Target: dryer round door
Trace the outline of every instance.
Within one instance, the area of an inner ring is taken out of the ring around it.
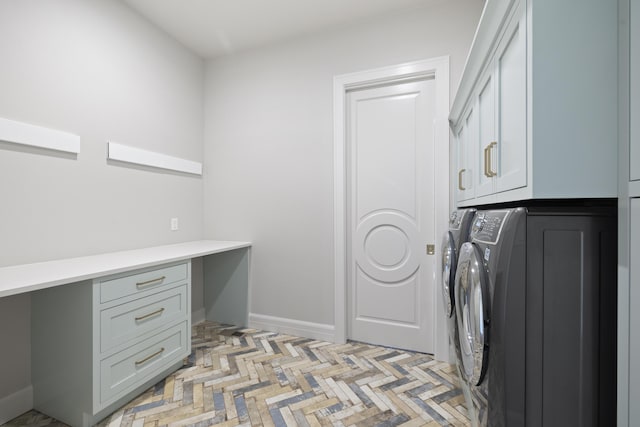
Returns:
[[[467,242],[461,246],[455,279],[455,295],[456,317],[458,326],[463,375],[468,382],[473,385],[479,385],[483,380],[487,368],[489,344],[489,325],[490,301],[488,277],[484,266],[479,248],[474,244]]]
[[[443,298],[445,315],[449,318],[455,313],[455,300],[454,289],[456,265],[457,262],[455,244],[452,232],[448,231],[444,235],[442,245],[442,294]]]

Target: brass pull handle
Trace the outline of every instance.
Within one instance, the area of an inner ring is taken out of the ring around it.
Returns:
[[[497,176],[497,172],[492,171],[491,158],[491,153],[494,146],[497,146],[497,142],[492,142],[488,145],[487,150],[487,175],[488,177],[492,177]]]
[[[463,169],[460,170],[458,174],[458,189],[461,191],[467,190],[466,189],[462,184],[462,174],[467,170],[463,168]]]
[[[165,349],[163,346],[161,349],[154,353],[140,360],[135,362],[135,365],[140,365],[145,363],[151,359],[157,356],[165,351]]]
[[[149,286],[155,285],[161,283],[166,277],[167,276],[163,276],[161,277],[142,282],[137,282],[136,285],[139,288],[143,288]]]
[[[491,177],[491,176],[488,171],[489,171],[488,158],[488,151],[489,147],[488,146],[484,148],[484,175],[487,177]]]
[[[139,317],[135,317],[135,321],[141,321],[160,314],[166,309],[163,308],[161,308],[157,310],[148,314]]]

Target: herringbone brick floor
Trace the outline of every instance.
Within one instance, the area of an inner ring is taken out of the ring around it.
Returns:
[[[271,427],[294,426],[462,426],[468,425],[462,392],[456,387],[457,378],[451,365],[434,361],[429,355],[352,342],[342,345],[250,329],[241,329],[205,321],[193,327],[192,351],[187,365],[150,389],[100,423],[99,427],[222,426],[258,426]],[[64,425],[32,411],[8,423],[7,427]]]

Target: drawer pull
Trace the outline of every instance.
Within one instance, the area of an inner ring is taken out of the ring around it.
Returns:
[[[136,285],[139,288],[143,288],[149,286],[155,285],[160,283],[167,277],[165,276],[161,276],[161,277],[146,281],[142,282],[137,282]]]
[[[161,349],[154,353],[140,360],[135,362],[135,365],[141,365],[147,362],[153,358],[159,355],[165,351],[165,349],[163,346]]]
[[[164,308],[160,308],[160,309],[142,316],[138,317],[135,318],[135,321],[141,321],[157,315],[160,315],[165,310]]]

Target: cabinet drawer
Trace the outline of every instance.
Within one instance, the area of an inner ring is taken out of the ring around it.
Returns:
[[[187,347],[189,330],[187,320],[152,337],[101,361],[100,366],[100,401],[103,403],[123,396],[134,389],[172,365],[178,362],[190,353]]]
[[[103,303],[127,296],[146,291],[167,284],[182,280],[186,280],[188,273],[187,262],[181,264],[155,269],[100,282],[100,302]]]
[[[100,314],[100,328],[101,352],[105,352],[130,340],[157,329],[176,321],[187,319],[187,306],[188,290],[186,284],[139,299],[103,310]]]

